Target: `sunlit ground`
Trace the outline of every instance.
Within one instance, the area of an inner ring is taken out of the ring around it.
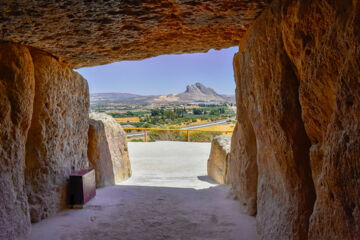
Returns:
[[[133,172],[132,178],[115,186],[108,187],[97,190],[97,196],[80,210],[70,210],[64,211],[55,216],[33,225],[32,232],[28,239],[35,240],[43,239],[60,240],[151,240],[179,239],[214,240],[253,240],[258,239],[255,228],[255,218],[242,214],[242,208],[238,201],[233,200],[229,195],[229,186],[213,184],[206,175],[206,165],[210,150],[210,143],[166,142],[157,142],[153,143],[129,143],[129,149]]]
[[[131,157],[131,162],[133,171],[133,175],[129,180],[119,183],[121,185],[154,186],[168,187],[202,189],[218,185],[207,177],[207,162],[210,152],[211,143],[194,143],[182,142],[160,141],[159,142],[149,143],[129,143],[129,154]]]

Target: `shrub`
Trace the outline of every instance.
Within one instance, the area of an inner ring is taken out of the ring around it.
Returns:
[[[222,135],[222,133],[220,132],[211,132],[195,131],[191,131],[190,134],[190,141],[193,142],[211,142],[215,136]]]
[[[186,132],[180,131],[150,131],[148,136],[151,141],[161,140],[166,141],[185,141],[187,140],[186,136]]]
[[[132,142],[144,142],[143,139],[131,139],[133,140],[129,140]]]
[[[162,140],[163,141],[187,141],[187,132],[185,131],[149,131],[148,136],[150,141]],[[223,134],[220,132],[214,132],[194,131],[189,131],[190,137],[190,141],[193,142],[211,142],[214,137]]]

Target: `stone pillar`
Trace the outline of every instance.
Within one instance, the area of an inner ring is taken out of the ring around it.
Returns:
[[[310,156],[312,172],[317,197],[312,215],[310,219],[309,239],[313,240],[322,239],[360,239],[360,113],[360,1],[354,1],[330,2],[323,0],[318,1],[294,1],[290,4],[284,4],[282,28],[283,41],[286,51],[294,65],[300,82],[299,95],[306,132],[311,141]]]
[[[258,176],[257,193],[257,227],[262,239],[296,239],[301,240],[308,238],[309,219],[312,212],[315,199],[314,185],[312,180],[309,156],[310,143],[303,124],[298,92],[299,82],[293,65],[286,53],[283,45],[281,27],[281,1],[275,1],[256,21],[248,34],[246,45],[240,48],[238,59],[240,78],[237,82],[241,97],[241,102],[237,104],[244,107],[255,134]]]
[[[89,161],[92,166],[95,170],[96,178],[96,184],[97,188],[115,184],[115,181],[113,167],[113,163],[111,159],[111,155],[108,141],[106,137],[104,124],[101,120],[89,119],[89,130],[88,135],[89,139],[88,150],[88,155]]]
[[[248,116],[253,127],[256,137],[258,170],[257,219],[259,233],[263,239],[358,239],[360,235],[360,184],[359,180],[360,172],[359,158],[360,154],[360,80],[360,32],[359,28],[360,8],[358,1],[332,2],[323,0],[315,1],[296,1],[274,0],[256,21],[249,31],[246,47],[240,49],[238,72],[241,80],[237,84],[241,98],[238,102],[238,108],[245,107],[246,111],[244,117]]]
[[[250,215],[256,215],[257,209],[257,186],[258,180],[257,157],[257,152],[256,139],[253,127],[248,115],[246,108],[243,104],[243,101],[241,93],[241,79],[239,54],[235,54],[233,63],[236,83],[237,115],[237,123],[232,136],[231,149],[229,168],[232,187],[232,193],[237,200],[244,206],[244,211]]]
[[[24,191],[25,146],[32,115],[35,89],[34,68],[29,50],[25,47],[19,45],[7,43],[0,43],[0,162],[0,239],[15,239],[19,236],[27,233],[30,228],[30,221],[28,209],[27,197]]]
[[[207,164],[207,172],[209,176],[217,182],[221,184],[230,184],[229,167],[230,148],[231,136],[229,135],[220,135],[215,137],[212,141],[211,146],[211,150],[209,158]]]
[[[30,213],[32,222],[36,222],[53,214],[66,207],[67,179],[71,172],[89,167],[87,156],[88,132],[88,119],[89,97],[87,81],[64,64],[48,54],[31,48],[31,53],[35,70],[36,91],[35,95],[33,116],[28,139],[26,146],[26,191],[29,199]]]
[[[90,118],[92,119],[92,123],[94,123],[93,121],[101,122],[103,127],[102,129],[98,129],[98,134],[103,135],[106,139],[107,144],[102,143],[101,147],[93,142],[94,138],[91,138],[89,143],[92,147],[89,152],[89,158],[93,166],[97,168],[99,174],[104,175],[104,168],[100,169],[99,164],[104,165],[105,164],[112,168],[113,174],[113,180],[110,179],[111,175],[101,177],[116,182],[114,183],[128,179],[132,173],[130,161],[128,151],[127,139],[125,131],[122,128],[120,124],[115,121],[112,117],[106,114],[102,113],[91,113]],[[108,154],[108,153],[110,153],[110,160]],[[101,151],[98,154],[97,151]],[[99,181],[99,175],[97,177]]]

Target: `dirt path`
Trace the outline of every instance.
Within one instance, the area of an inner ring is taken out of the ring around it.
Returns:
[[[35,240],[68,240],[72,239],[81,240],[161,240],[165,239],[178,240],[210,240],[248,240],[257,239],[255,232],[255,219],[242,214],[240,204],[228,197],[228,186],[214,184],[206,176],[206,163],[210,149],[210,144],[206,143],[158,142],[154,143],[129,143],[130,156],[134,173],[132,178],[116,186],[98,189],[96,198],[92,200],[81,210],[68,210],[60,213],[56,216],[33,225],[32,234],[26,239]]]

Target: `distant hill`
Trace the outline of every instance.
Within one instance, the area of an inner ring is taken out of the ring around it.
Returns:
[[[193,85],[189,85],[186,87],[186,91],[177,95],[181,100],[186,101],[210,101],[225,102],[228,100],[221,95],[217,93],[211,88],[206,87],[202,84],[201,83],[197,83]]]
[[[233,95],[221,94],[221,96],[226,99],[227,99],[228,102],[232,102],[235,103],[236,102],[236,98],[235,95]]]
[[[97,99],[105,98],[103,99],[114,98],[126,98],[141,97],[141,95],[134,94],[130,93],[118,93],[114,92],[116,93],[93,93],[91,94],[91,98],[95,99],[99,98]]]
[[[135,94],[127,93],[95,93],[90,95],[91,101],[93,104],[98,103],[111,103],[138,104],[161,103],[179,103],[202,102],[234,102],[234,96],[230,96],[218,94],[214,89],[207,87],[200,83],[196,83],[192,85],[188,85],[183,93],[175,94],[152,96],[144,96]]]

